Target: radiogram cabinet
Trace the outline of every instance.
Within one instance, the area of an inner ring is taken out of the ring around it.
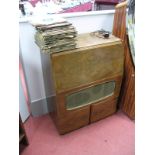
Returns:
[[[52,73],[56,95],[55,99],[54,110],[52,113],[52,117],[55,123],[60,134],[64,134],[71,131],[106,117],[112,114],[116,111],[117,104],[117,100],[119,95],[122,79],[123,71],[124,53],[122,43],[120,39],[115,37],[111,35],[109,39],[99,38],[88,33],[86,34],[82,34],[77,36],[77,48],[73,50],[66,51],[58,53],[54,53],[50,54]]]

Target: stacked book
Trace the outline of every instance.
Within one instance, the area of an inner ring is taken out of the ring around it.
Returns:
[[[36,32],[35,37],[35,41],[37,45],[38,45],[42,52],[49,53],[59,52],[67,50],[75,49],[76,47],[76,40],[77,32],[74,26],[70,23],[64,19],[58,18],[60,19],[50,19],[47,21],[41,21],[36,23],[32,23],[35,27],[37,31]]]

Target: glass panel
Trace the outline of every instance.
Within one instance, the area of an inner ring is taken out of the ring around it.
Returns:
[[[97,101],[101,100],[105,98],[113,95],[115,87],[115,82],[113,81],[109,81],[111,82],[108,82],[100,84],[97,85],[80,91],[78,92],[73,93],[67,96],[66,99],[66,104],[67,110],[69,110],[80,107],[85,105],[90,104]]]

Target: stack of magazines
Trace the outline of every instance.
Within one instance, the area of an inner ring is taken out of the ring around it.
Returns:
[[[37,22],[31,22],[34,27],[35,25],[36,30],[37,30],[35,34],[35,41],[37,45],[38,45],[42,52],[48,53],[61,52],[67,50],[75,49],[76,47],[76,40],[77,32],[74,26],[63,18],[51,18],[53,19],[48,19]]]

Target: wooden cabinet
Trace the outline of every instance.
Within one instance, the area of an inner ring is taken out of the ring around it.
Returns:
[[[129,47],[126,30],[126,15],[127,1],[126,1],[119,3],[115,8],[114,22],[113,25],[113,35],[120,38],[122,40],[124,47],[125,60],[124,63],[124,72],[122,84],[121,91],[120,95],[119,100],[120,105],[119,106],[124,113],[128,115],[131,119],[134,119],[135,115],[135,69],[132,59],[130,49],[129,51]]]
[[[127,40],[127,36],[126,38],[125,45],[125,66],[124,71],[125,69],[124,76],[122,86],[120,100],[120,106],[123,112],[125,112],[131,119],[135,119],[135,70],[134,65],[133,63],[131,54],[129,49],[129,45]]]
[[[117,101],[119,94],[122,80],[124,60],[124,53],[122,44],[121,40],[113,36],[108,39],[100,38],[93,36],[89,34],[84,34],[77,37],[77,49],[58,53],[54,53],[50,55],[52,72],[55,87],[56,97],[54,109],[55,109],[52,115],[55,121],[57,127],[60,134],[63,134],[68,132],[79,128],[93,122],[106,117],[112,114],[116,111]]]

